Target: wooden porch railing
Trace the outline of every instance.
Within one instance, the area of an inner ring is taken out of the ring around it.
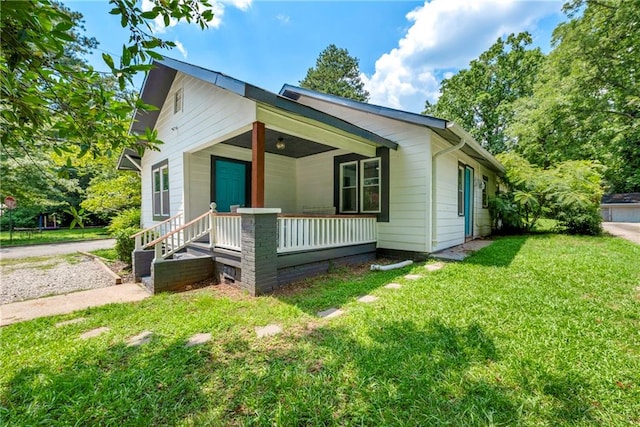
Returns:
[[[285,253],[297,251],[316,250],[335,247],[355,245],[376,242],[377,238],[376,216],[367,217],[359,216],[328,216],[324,217],[310,216],[288,216],[284,215],[278,217],[278,244],[277,249],[278,253]]]
[[[151,246],[151,242],[161,237],[182,226],[183,222],[183,217],[182,212],[172,217],[143,230],[130,237],[135,239],[135,249],[139,250],[147,248]]]
[[[153,246],[155,251],[155,261],[160,261],[169,257],[186,246],[190,243],[210,233],[211,229],[211,222],[214,215],[210,212],[206,212],[193,220],[150,242],[147,246],[149,247]]]
[[[294,215],[279,215],[277,219],[277,253],[284,253],[324,249],[336,247],[356,245],[376,242],[377,238],[376,216],[342,216]],[[176,227],[150,241],[150,236],[171,224],[176,224],[178,216],[136,234],[136,249],[141,249],[154,247],[156,261],[164,260],[194,241],[208,234],[210,247],[217,247],[241,252],[242,229],[241,224],[241,216],[237,214],[220,214],[209,211],[187,223]]]

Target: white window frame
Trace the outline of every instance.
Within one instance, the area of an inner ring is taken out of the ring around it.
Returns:
[[[457,183],[457,196],[458,216],[463,217],[465,216],[465,165],[461,163],[458,163],[458,168],[457,172],[458,176]]]
[[[361,213],[380,213],[382,204],[381,202],[382,192],[381,157],[372,158],[364,159],[360,161],[360,180],[359,184],[360,190],[360,205],[359,205]],[[364,191],[366,187],[378,187],[378,208],[375,210],[364,210]],[[377,179],[377,183],[373,184],[367,183],[364,176],[366,163],[373,163],[373,162],[377,163],[377,168],[378,174]]]
[[[152,167],[152,212],[154,218],[168,218],[170,215],[170,206],[169,187],[167,183],[165,190],[165,170],[166,172],[166,181],[170,182],[169,175],[169,169],[168,162],[163,162]],[[156,188],[156,173],[159,173],[159,188]],[[159,197],[159,211],[156,210],[156,197]],[[167,202],[165,204],[165,193]]]
[[[176,114],[183,111],[184,99],[184,93],[183,88],[179,88],[175,91],[174,96],[174,114]]]
[[[359,193],[359,161],[351,161],[349,162],[340,163],[340,168],[339,197],[340,213],[358,213],[357,209],[359,205],[358,197]],[[352,189],[355,188],[356,201],[355,202],[356,210],[351,210],[347,211],[343,209],[343,193],[345,189]],[[350,165],[355,165],[356,169],[356,173],[355,178],[356,182],[354,186],[345,187],[343,186],[344,180],[344,168]]]

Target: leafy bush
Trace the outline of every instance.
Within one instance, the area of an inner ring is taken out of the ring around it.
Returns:
[[[141,219],[140,209],[136,208],[132,208],[121,211],[117,216],[112,219],[111,223],[107,228],[110,234],[116,239],[115,250],[118,258],[129,265],[132,263],[132,252],[135,248],[135,240],[130,237],[140,230],[140,217]]]
[[[519,233],[531,230],[538,219],[545,217],[558,220],[559,224],[572,234],[582,234],[595,235],[601,233],[601,219],[599,213],[599,203],[602,195],[600,165],[589,161],[570,161],[562,162],[549,169],[537,168],[515,153],[503,153],[496,156],[506,167],[505,181],[510,191],[498,194],[488,202],[494,230],[503,233]]]
[[[114,235],[120,230],[126,228],[139,228],[141,221],[141,213],[139,208],[131,208],[122,211],[116,216],[112,219],[110,224],[107,228],[110,233]]]
[[[132,262],[132,253],[135,248],[135,240],[131,238],[131,234],[132,235],[139,231],[139,228],[129,227],[118,230],[118,231],[112,235],[116,239],[116,243],[114,248],[117,254],[117,258],[131,266]]]

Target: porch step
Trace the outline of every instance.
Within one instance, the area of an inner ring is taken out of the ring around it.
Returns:
[[[153,280],[151,276],[149,275],[150,276],[145,276],[141,277],[141,282],[143,285],[147,290],[149,292],[153,294],[154,287],[153,286]]]
[[[177,260],[182,259],[195,258],[196,256],[197,255],[187,252],[179,252],[174,254],[173,255],[173,259]]]
[[[210,247],[208,242],[203,242],[195,241],[197,242],[192,242],[187,245],[186,249],[186,253],[187,253],[193,256],[209,256],[213,257],[213,253]]]

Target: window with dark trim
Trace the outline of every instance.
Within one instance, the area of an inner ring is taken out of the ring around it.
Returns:
[[[376,151],[377,157],[369,158],[356,154],[348,154],[334,157],[334,204],[338,213],[345,214],[377,214],[378,222],[389,222],[389,153],[387,148],[380,148]]]
[[[169,205],[170,201],[169,196],[169,174],[168,161],[166,160],[153,166],[152,167],[152,191],[153,213],[153,220],[162,220],[168,218],[170,215]]]
[[[465,174],[465,168],[463,164],[459,163],[458,166],[457,198],[458,210],[458,216],[464,216],[465,214],[464,200]]]
[[[483,175],[482,178],[482,207],[484,208],[488,208],[488,193],[489,179],[488,177]]]

